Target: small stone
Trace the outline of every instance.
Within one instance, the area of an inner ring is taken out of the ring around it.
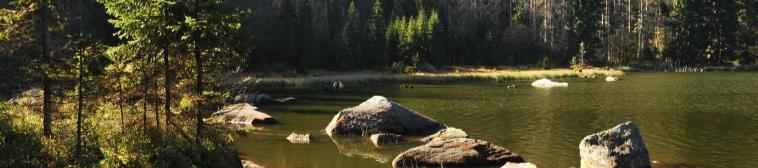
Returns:
[[[522,163],[514,163],[511,162],[507,163],[503,166],[500,168],[536,168],[538,167],[534,164],[528,162]]]
[[[396,144],[400,143],[405,142],[402,136],[400,135],[394,134],[378,133],[380,134],[375,134],[371,135],[370,139],[373,144],[378,147],[381,145],[386,144]]]
[[[286,139],[292,143],[299,144],[306,144],[310,143],[311,139],[310,135],[308,134],[303,134],[291,133]]]

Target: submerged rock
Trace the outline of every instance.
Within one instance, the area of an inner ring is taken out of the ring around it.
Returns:
[[[237,124],[272,124],[277,122],[274,118],[269,115],[262,112],[256,111],[257,107],[251,105],[247,103],[240,103],[238,104],[228,105],[216,112],[212,113],[212,117],[223,122]]]
[[[636,126],[631,122],[626,122],[608,130],[587,136],[581,141],[579,147],[580,151],[581,163],[581,168],[638,168],[651,167],[647,150],[640,133]]]
[[[421,140],[424,142],[429,142],[435,140],[442,140],[458,138],[466,138],[468,137],[467,133],[460,129],[450,127],[443,129],[432,135],[426,137]]]
[[[548,79],[539,79],[541,80],[534,81],[531,85],[534,87],[543,88],[562,87],[567,87],[568,85],[568,83],[564,82],[555,82]]]
[[[388,133],[402,135],[428,135],[436,132],[446,127],[445,125],[426,117],[396,103],[390,101],[386,98],[381,96],[375,96],[357,106],[345,109],[336,114],[332,120],[325,129],[326,133],[330,136],[339,135],[361,135],[365,136],[380,133]]]
[[[424,145],[410,149],[398,155],[393,161],[393,167],[499,167],[510,162],[518,163],[525,162],[523,158],[517,154],[511,152],[503,147],[492,145],[485,141],[466,138],[454,138],[456,139],[436,140],[432,141]]]
[[[384,144],[396,144],[400,143],[405,142],[405,141],[401,135],[394,134],[378,133],[380,134],[375,134],[371,135],[370,139],[373,144],[378,147]]]
[[[234,101],[240,103],[252,103],[257,106],[279,105],[286,104],[290,104],[294,103],[298,100],[292,97],[280,98],[274,98],[267,94],[263,93],[257,93],[255,94],[242,94],[235,96]]]
[[[393,160],[392,159],[393,156],[383,152],[380,148],[370,147],[371,143],[366,141],[365,137],[358,137],[343,136],[339,137],[330,137],[330,138],[337,148],[340,154],[345,156],[352,157],[357,157],[371,159],[380,163],[386,163]]]
[[[515,163],[509,162],[502,166],[501,168],[536,168],[538,167],[534,164],[528,162],[524,163]]]
[[[310,143],[311,139],[311,138],[310,134],[303,134],[291,133],[286,139],[292,143],[299,144],[305,144]]]

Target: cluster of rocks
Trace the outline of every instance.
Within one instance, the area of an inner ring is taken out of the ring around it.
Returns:
[[[383,145],[403,143],[407,142],[405,136],[424,137],[419,140],[425,144],[406,150],[392,159],[392,167],[491,167],[514,168],[537,168],[534,164],[526,162],[521,156],[503,147],[481,140],[469,138],[468,134],[463,130],[445,125],[380,96],[375,96],[357,106],[345,109],[337,113],[325,129],[326,134],[340,147],[336,137],[352,135],[367,137],[375,147],[379,147]],[[581,141],[579,146],[582,168],[600,168],[651,167],[647,150],[640,133],[636,126],[630,122],[626,122],[608,130],[587,136]],[[257,111],[256,107],[248,103],[240,103],[227,106],[212,115],[223,122],[241,124],[268,124],[277,122],[270,115]],[[292,133],[286,139],[292,143],[301,144],[311,143],[311,135]],[[377,159],[385,162],[392,158],[378,155]],[[341,152],[354,153],[349,149],[340,149]],[[364,147],[354,147],[358,149],[367,149]]]
[[[336,114],[324,131],[330,136],[351,135],[370,136],[370,141],[376,146],[406,142],[403,136],[423,136],[420,140],[426,144],[412,148],[396,156],[392,162],[393,167],[482,167],[533,168],[538,167],[531,163],[526,162],[525,159],[507,149],[482,140],[469,138],[467,133],[463,130],[447,126],[404,107],[381,96],[375,96],[357,106],[345,109]],[[645,145],[639,132],[635,125],[629,121],[608,130],[585,137],[580,144],[581,168],[599,168],[650,167],[650,163]]]
[[[423,136],[422,141],[427,144],[412,148],[396,156],[392,162],[393,167],[498,167],[503,166],[507,163],[521,163],[526,162],[523,158],[507,149],[482,140],[472,139],[462,130],[445,125],[402,106],[381,96],[375,96],[357,106],[342,110],[334,117],[325,130],[328,136],[352,135],[369,136],[372,143],[377,146],[406,142],[403,136]]]

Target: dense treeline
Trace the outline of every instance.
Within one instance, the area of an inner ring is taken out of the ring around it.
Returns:
[[[527,1],[515,0],[438,0],[428,1],[406,0],[356,1],[334,0],[320,1],[308,0],[266,0],[235,2],[241,6],[253,9],[254,14],[247,18],[242,28],[250,32],[255,49],[249,62],[254,67],[279,64],[310,68],[347,69],[387,68],[396,63],[407,63],[408,58],[418,57],[416,61],[425,61],[437,65],[531,65],[547,56],[553,66],[566,66],[582,62],[598,66],[613,65],[662,65],[675,66],[698,65],[723,65],[738,61],[752,64],[756,54],[755,39],[756,2],[745,0],[713,1],[707,0],[618,0],[595,1],[575,0],[568,1],[546,0]],[[429,39],[405,41],[420,46],[423,50],[407,52],[399,49],[407,49],[394,38],[403,39],[397,35],[414,33],[428,30]],[[414,32],[400,32],[395,23],[404,21]],[[408,22],[412,18],[436,18],[436,24],[429,20]],[[288,39],[297,39],[294,43]],[[353,12],[352,3],[356,6]]]

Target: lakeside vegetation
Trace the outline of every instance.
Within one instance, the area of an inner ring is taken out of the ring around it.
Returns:
[[[572,69],[532,70],[504,69],[470,69],[467,71],[443,71],[431,73],[424,73],[400,74],[372,71],[344,72],[324,72],[307,75],[286,76],[269,74],[257,76],[243,75],[233,78],[233,81],[238,82],[236,85],[268,88],[314,88],[325,86],[331,86],[335,82],[341,82],[348,86],[361,86],[381,84],[393,84],[437,83],[473,81],[487,81],[506,82],[518,80],[533,80],[545,78],[551,79],[584,77],[593,78],[611,76],[621,76],[625,74],[622,70],[592,68],[594,69],[588,69],[576,70]]]

